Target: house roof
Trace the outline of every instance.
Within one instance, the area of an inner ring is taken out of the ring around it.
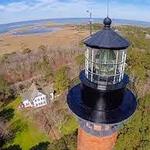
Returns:
[[[54,92],[54,85],[52,84],[49,85],[44,87],[43,86],[42,91],[45,93],[50,93]]]
[[[34,83],[32,83],[32,84],[28,90],[23,94],[23,98],[26,99],[30,100],[31,101],[36,97],[38,96],[39,91],[37,85]]]
[[[87,47],[99,49],[108,49],[119,50],[128,48],[130,45],[129,41],[121,36],[111,28],[111,23],[112,23],[111,19],[107,17],[107,18],[104,19],[104,26],[103,30],[99,31],[87,38],[84,42],[84,43]]]
[[[38,96],[43,94],[46,95],[50,95],[48,93],[54,92],[53,87],[53,85],[45,87],[41,89],[39,86],[34,83],[32,83],[32,84],[28,90],[24,93],[22,95],[23,99],[27,99],[31,101],[32,101]]]

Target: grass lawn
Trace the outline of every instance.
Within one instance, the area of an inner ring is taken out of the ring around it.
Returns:
[[[68,135],[75,131],[77,129],[78,125],[77,120],[73,117],[69,117],[67,121],[60,127],[60,130],[63,135]]]
[[[13,143],[13,144],[17,144],[21,146],[22,148],[22,150],[28,150],[32,147],[42,142],[47,142],[48,140],[48,136],[47,138],[45,134],[40,132],[41,131],[37,131],[39,130],[32,125],[33,124],[28,124],[28,126],[29,126],[27,130],[24,131],[17,135]]]
[[[17,98],[17,99],[5,107],[9,108],[13,108],[15,110],[15,114],[12,120],[11,119],[11,124],[20,128],[22,129],[18,132],[17,133],[15,138],[13,142],[11,145],[17,144],[21,146],[22,150],[30,150],[30,148],[42,142],[46,142],[50,140],[49,139],[46,134],[39,130],[35,123],[32,119],[25,116],[25,112],[21,110],[18,109],[18,107],[21,101],[21,98]]]

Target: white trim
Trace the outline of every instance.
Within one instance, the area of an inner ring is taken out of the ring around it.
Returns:
[[[94,50],[92,49],[91,48],[92,52],[92,62],[94,61]],[[94,63],[92,63],[91,70],[92,73],[94,71],[93,64]],[[91,80],[93,83],[93,74],[91,74]]]
[[[120,82],[122,78],[122,74],[124,74],[123,69],[123,67],[124,63],[123,64],[121,67],[120,71],[119,82]],[[122,62],[124,62],[124,58],[125,52],[126,51],[123,51],[122,58]]]
[[[126,51],[124,55],[124,59],[123,70],[122,77],[123,79],[125,68],[126,64],[126,60],[127,56]]]
[[[96,64],[109,65],[119,65],[124,64],[124,61],[123,61],[116,63],[100,63],[102,62],[98,63],[96,61],[92,61],[89,59],[85,57],[85,59],[89,62]]]
[[[115,66],[116,64],[115,70],[115,76],[116,75],[117,71],[118,66],[117,61],[118,63],[119,52],[117,51],[116,59],[116,63]],[[117,83],[116,82],[116,76],[113,77],[115,78],[114,79],[113,84]]]
[[[87,71],[89,67],[89,60],[88,62],[89,56],[89,50],[88,47],[85,53],[85,59],[86,57],[85,62],[85,66],[86,70],[85,68],[85,74],[88,79],[88,71]]]

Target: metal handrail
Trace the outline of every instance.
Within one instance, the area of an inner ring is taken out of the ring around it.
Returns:
[[[107,77],[105,78],[110,77],[116,77],[121,75],[121,73],[114,75],[104,75],[93,73],[89,70],[85,69],[86,72],[87,70],[90,74],[95,75],[102,77]]]
[[[97,63],[91,60],[86,57],[85,56],[85,60],[89,62],[94,64],[107,65],[123,65],[124,63],[124,61],[118,62],[117,64],[115,63]]]

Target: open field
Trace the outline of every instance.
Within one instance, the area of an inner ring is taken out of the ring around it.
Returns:
[[[55,47],[66,48],[71,46],[69,45],[76,45],[86,36],[88,32],[81,32],[77,31],[75,26],[62,26],[61,30],[54,32],[50,33],[36,34],[31,35],[19,36],[9,34],[9,35],[4,34],[0,35],[0,55],[6,54],[14,52],[20,52],[24,50],[26,48],[30,48],[28,49],[34,50],[38,49],[40,45],[45,45],[51,47]]]

